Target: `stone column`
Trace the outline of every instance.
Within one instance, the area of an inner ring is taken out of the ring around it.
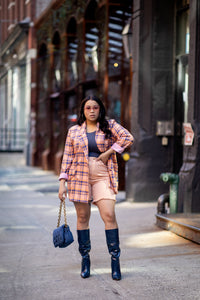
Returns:
[[[171,120],[173,117],[173,37],[174,0],[167,1],[149,0],[150,1],[134,0],[133,25],[133,70],[132,93],[132,120],[131,129],[135,138],[135,142],[132,148],[131,157],[127,165],[126,192],[127,201],[156,201],[160,194],[167,192],[169,187],[161,182],[160,177],[160,173],[168,171],[172,171],[172,161],[173,137],[168,137],[168,146],[162,146],[161,137],[156,136],[156,126],[157,120]]]
[[[200,95],[200,28],[200,24],[198,20],[200,19],[200,4],[198,0],[190,0],[190,16],[189,20],[190,24],[190,41],[189,64],[189,83],[188,98],[189,102],[188,109],[188,122],[191,123],[195,134],[194,138],[194,142],[192,146],[184,146],[183,155],[183,164],[180,171],[179,175],[180,179],[179,190],[179,211],[187,213],[194,212],[200,212],[200,197],[199,199],[200,191]]]

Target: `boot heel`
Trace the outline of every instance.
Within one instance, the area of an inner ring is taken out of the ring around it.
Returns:
[[[86,278],[90,277],[90,258],[88,254],[88,257],[82,258],[82,265],[81,276],[82,278]]]
[[[112,275],[112,279],[115,280],[121,280],[121,276],[120,265],[119,258],[111,258],[111,263]]]

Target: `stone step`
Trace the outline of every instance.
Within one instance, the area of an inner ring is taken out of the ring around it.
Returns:
[[[176,234],[194,242],[200,244],[200,214],[156,214],[156,225],[161,228],[172,232]]]

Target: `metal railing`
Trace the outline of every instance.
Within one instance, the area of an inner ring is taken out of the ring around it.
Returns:
[[[26,130],[24,129],[6,128],[0,128],[0,151],[23,151],[26,139]]]

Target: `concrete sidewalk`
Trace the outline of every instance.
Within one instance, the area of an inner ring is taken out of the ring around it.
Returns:
[[[110,274],[110,257],[107,250],[105,240],[104,227],[97,208],[92,206],[92,212],[90,224],[92,249],[91,254],[91,277],[85,280],[80,277],[80,264],[81,260],[76,239],[76,214],[72,203],[67,202],[67,218],[75,239],[74,243],[67,248],[63,249],[54,248],[52,241],[52,231],[56,227],[59,202],[57,198],[58,181],[56,176],[51,172],[45,172],[38,168],[32,168],[19,164],[14,166],[11,157],[6,163],[4,155],[4,163],[0,169],[0,288],[0,299],[13,300],[34,300],[47,299],[51,300],[90,299],[114,299],[153,300],[188,299],[195,300],[200,299],[199,277],[200,273],[200,249],[198,245],[182,238],[168,231],[162,230],[155,225],[156,203],[135,203],[121,202],[116,205],[116,212],[120,230],[122,280],[118,282],[112,280]]]

